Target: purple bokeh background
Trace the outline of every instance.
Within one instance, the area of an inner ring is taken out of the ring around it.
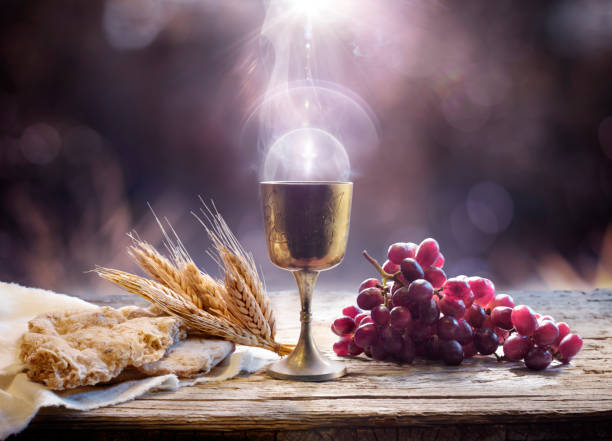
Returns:
[[[320,287],[352,289],[374,272],[359,254],[364,248],[381,260],[389,243],[437,238],[446,257],[448,274],[489,275],[501,288],[612,286],[612,6],[606,1],[527,2],[470,0],[462,2],[374,2],[365,25],[334,27],[320,44],[320,80],[336,82],[361,97],[378,130],[378,141],[366,153],[348,150],[355,185],[350,240],[344,264],[320,277]],[[125,251],[131,229],[155,245],[162,239],[146,202],[170,220],[196,261],[213,274],[218,270],[204,252],[210,244],[189,211],[199,209],[198,195],[212,200],[262,269],[270,290],[295,286],[290,275],[271,266],[266,255],[257,181],[263,160],[260,141],[246,122],[267,88],[273,54],[260,35],[266,7],[259,1],[57,0],[52,2],[7,0],[0,21],[0,279],[78,294],[79,290],[114,291],[87,271],[96,264],[136,271]]]

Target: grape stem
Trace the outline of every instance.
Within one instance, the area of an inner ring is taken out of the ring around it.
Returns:
[[[382,278],[383,285],[386,285],[387,280],[392,280],[402,285],[403,286],[407,286],[399,277],[401,270],[393,274],[387,273],[380,265],[377,261],[368,254],[365,249],[362,253],[365,258],[377,269]]]

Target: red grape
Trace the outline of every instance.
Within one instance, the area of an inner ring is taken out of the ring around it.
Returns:
[[[396,306],[391,310],[390,315],[390,325],[394,328],[400,330],[404,329],[409,327],[412,321],[412,317],[410,312],[408,308],[401,306]]]
[[[404,286],[395,291],[392,296],[392,299],[394,306],[408,306],[410,302],[410,296],[408,287]]]
[[[463,345],[464,358],[470,358],[477,354],[477,351],[474,345],[473,341],[470,342],[470,343]]]
[[[515,334],[506,339],[503,345],[503,350],[505,357],[509,360],[513,361],[517,361],[522,359],[526,356],[529,351],[533,346],[532,340],[528,337],[517,334]]]
[[[389,261],[399,265],[406,258],[413,258],[416,253],[417,245],[413,243],[398,242],[398,243],[393,244],[389,247],[387,255]]]
[[[553,358],[551,352],[544,348],[538,347],[533,347],[527,354],[524,358],[525,364],[529,369],[534,370],[543,370],[551,363]]]
[[[493,298],[495,294],[495,288],[493,282],[488,279],[479,276],[476,276],[468,278],[468,283],[475,297],[475,302],[483,307],[487,305]]]
[[[415,326],[411,333],[412,340],[416,343],[423,343],[426,339],[435,334],[436,328],[435,324],[430,326]]]
[[[373,324],[373,321],[370,315],[365,316],[360,322],[359,326],[363,325],[368,323]]]
[[[341,340],[336,341],[333,345],[333,349],[335,353],[339,356],[346,356],[349,354],[348,349],[348,347],[352,340],[350,337],[343,337],[339,339]]]
[[[423,279],[418,279],[409,284],[408,290],[408,294],[410,301],[418,302],[427,300],[433,296],[434,290],[432,285],[427,281]]]
[[[364,289],[374,287],[381,284],[381,283],[378,279],[374,278],[368,278],[362,282],[358,290],[359,293],[363,291]]]
[[[359,347],[352,339],[348,345],[348,354],[351,356],[356,356],[360,355],[363,351],[363,348]]]
[[[567,364],[580,350],[582,348],[583,342],[582,338],[578,334],[571,334],[566,335],[560,343],[558,349],[562,357],[562,362]]]
[[[406,243],[410,251],[409,250],[409,255],[405,257],[410,257],[414,258],[416,255],[418,249],[418,245],[416,243],[410,242],[408,242]]]
[[[537,326],[537,319],[534,312],[529,306],[525,305],[518,305],[512,310],[511,317],[512,323],[519,334],[527,336],[533,335]]]
[[[332,327],[332,331],[338,335],[341,336],[352,333],[355,328],[355,322],[353,318],[346,316],[338,318],[333,322]]]
[[[383,361],[387,359],[388,354],[384,347],[384,343],[380,337],[370,345],[370,350],[372,358],[379,361]]]
[[[368,346],[378,339],[378,331],[375,325],[370,323],[362,324],[355,332],[354,337],[354,341],[359,347],[364,348]]]
[[[363,319],[367,317],[369,318],[371,316],[367,313],[361,313],[357,315],[354,320],[355,320],[355,324],[356,328],[360,326]]]
[[[561,322],[557,323],[559,334],[555,342],[554,341],[554,346],[558,346],[565,336],[569,334],[570,330],[569,325],[566,325],[568,324],[564,322]]]
[[[487,315],[485,319],[485,320],[481,326],[483,328],[494,328],[494,326],[492,323],[490,315]]]
[[[441,357],[446,365],[459,365],[463,361],[464,355],[463,349],[460,343],[456,340],[442,340],[440,342],[439,349]]]
[[[440,357],[440,340],[437,335],[433,335],[426,340],[424,347],[425,357],[430,360],[438,360]]]
[[[492,310],[494,308],[498,306],[505,306],[513,308],[515,305],[514,301],[513,301],[512,297],[506,294],[498,294],[488,303],[487,308]],[[482,305],[483,307],[486,305]]]
[[[360,292],[357,298],[357,303],[360,308],[367,310],[369,310],[380,304],[384,302],[383,295],[381,289],[374,287],[369,287]]]
[[[472,341],[473,337],[473,330],[467,321],[463,320],[458,320],[458,326],[455,332],[455,336],[457,341],[462,345],[468,344]]]
[[[400,267],[403,278],[409,283],[415,280],[424,278],[424,272],[422,268],[416,260],[412,258],[405,258],[401,263]]]
[[[444,267],[445,259],[442,253],[441,252],[438,254],[438,258],[435,261],[432,266],[440,268]]]
[[[416,342],[414,343],[415,347],[415,355],[418,356],[424,356],[425,354],[425,343],[416,343]]]
[[[479,353],[483,355],[489,355],[495,352],[499,345],[498,336],[492,329],[488,328],[480,328],[475,330],[474,335],[474,344]]]
[[[480,305],[474,304],[469,308],[467,309],[464,318],[475,328],[481,328],[487,318],[487,316],[485,311]]]
[[[420,314],[419,307],[421,302],[410,301],[407,307],[410,310],[413,320],[416,321],[419,319],[419,312]]]
[[[454,317],[448,316],[444,316],[438,320],[437,327],[437,333],[440,338],[446,340],[454,340],[456,337],[456,332],[458,328],[458,321]]]
[[[470,288],[467,282],[463,280],[456,278],[450,278],[444,283],[443,288],[443,293],[448,296],[454,297],[462,300],[467,297],[469,297]]]
[[[505,330],[509,330],[513,328],[513,325],[511,317],[513,309],[509,307],[499,306],[491,310],[491,321],[493,325]]]
[[[440,311],[444,314],[448,316],[452,316],[458,319],[464,316],[466,309],[465,305],[463,301],[454,297],[444,296],[439,302]]]
[[[400,265],[394,263],[388,260],[386,260],[382,267],[384,271],[390,274],[394,274],[400,271]]]
[[[424,279],[431,283],[434,289],[438,289],[442,287],[446,280],[446,275],[442,269],[438,267],[433,266],[428,268],[424,271]]]
[[[395,354],[401,351],[403,341],[401,332],[389,327],[385,327],[380,334],[383,344],[385,351],[390,354]]]
[[[547,321],[540,322],[534,333],[534,339],[535,343],[539,346],[547,346],[555,342],[559,334],[559,330],[556,324],[552,321],[546,320]]]
[[[437,303],[432,296],[429,300],[422,301],[418,303],[418,318],[419,322],[425,325],[430,325],[436,322],[439,317],[440,311]]]
[[[344,316],[348,316],[354,319],[359,314],[363,312],[362,310],[355,306],[351,305],[346,307],[342,309],[342,313]]]
[[[390,313],[389,309],[385,306],[381,304],[375,307],[371,311],[371,317],[374,324],[381,326],[387,325],[390,319]]]
[[[475,297],[472,291],[470,289],[467,294],[463,299],[464,304],[466,305],[466,308],[470,307],[474,302]]]
[[[406,363],[410,364],[414,360],[416,353],[416,349],[414,344],[410,338],[403,340],[402,349],[395,355],[401,363]]]
[[[436,240],[431,238],[426,238],[428,239],[423,240],[419,246],[416,255],[416,261],[420,264],[422,268],[427,268],[433,265],[438,258],[440,251],[439,246]]]

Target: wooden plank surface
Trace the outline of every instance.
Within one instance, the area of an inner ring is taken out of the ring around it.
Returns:
[[[152,393],[134,401],[86,412],[77,412],[51,408],[41,411],[22,438],[59,429],[83,430],[109,434],[108,430],[143,429],[155,431],[160,439],[175,439],[177,435],[171,430],[199,431],[200,435],[217,436],[224,432],[223,439],[265,439],[268,433],[278,439],[453,439],[452,430],[481,435],[472,439],[531,439],[536,432],[541,439],[571,439],[574,433],[592,439],[609,439],[612,435],[612,325],[612,290],[597,290],[590,292],[565,291],[543,292],[510,292],[518,303],[525,303],[542,313],[551,315],[558,321],[565,321],[584,338],[584,348],[570,366],[556,366],[542,372],[530,372],[519,363],[498,363],[493,357],[477,357],[465,361],[460,367],[446,367],[437,362],[420,361],[404,366],[359,358],[345,360],[349,374],[342,379],[323,383],[304,383],[271,379],[262,372],[220,383],[184,388],[174,392]],[[315,336],[324,352],[332,356],[331,345],[335,337],[329,330],[329,323],[340,311],[341,307],[354,301],[354,293],[322,292],[314,295]],[[298,299],[296,293],[275,293],[272,298],[277,310],[280,341],[295,342],[298,332]],[[134,296],[93,300],[113,304],[134,302]]]

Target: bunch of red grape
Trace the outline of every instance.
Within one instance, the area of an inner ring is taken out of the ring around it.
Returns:
[[[417,355],[432,360],[440,360],[449,365],[459,365],[463,360],[477,354],[486,355],[494,354],[500,360],[523,361],[529,369],[543,370],[555,359],[567,364],[582,348],[582,339],[576,334],[572,334],[568,325],[563,322],[556,323],[551,316],[541,316],[525,305],[515,306],[513,299],[507,294],[496,294],[493,282],[483,277],[468,277],[463,275],[447,279],[443,267],[445,260],[435,239],[427,238],[419,245],[412,243],[395,243],[389,247],[387,261],[381,266],[364,251],[364,256],[379,270],[382,280],[371,278],[361,282],[356,306],[347,306],[342,310],[343,316],[334,321],[330,329],[341,338],[332,346],[338,356],[357,356],[362,353],[376,360],[394,360],[400,363],[411,363]],[[497,354],[498,346],[503,346],[503,357]]]

